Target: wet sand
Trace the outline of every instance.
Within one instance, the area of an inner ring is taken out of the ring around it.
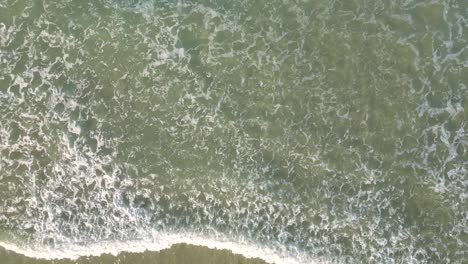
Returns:
[[[108,254],[104,254],[100,256],[95,256],[81,257],[75,260],[66,259],[56,260],[37,259],[24,256],[0,247],[0,263],[3,264],[99,264],[112,264],[116,263],[123,264],[186,264],[268,264],[264,261],[257,258],[246,258],[240,254],[235,254],[228,250],[222,250],[212,249],[202,246],[195,246],[187,244],[175,244],[171,248],[155,252],[151,251],[146,251],[142,253],[135,253],[123,252],[116,256]]]

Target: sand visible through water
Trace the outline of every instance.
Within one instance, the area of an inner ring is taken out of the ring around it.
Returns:
[[[463,263],[467,254],[468,96],[468,0],[421,1],[349,0],[170,0],[0,0],[0,245],[19,254],[0,252],[0,264],[34,261],[21,255],[40,258],[37,263],[72,263],[67,258],[83,263],[143,261],[160,259],[160,263],[259,263],[256,257],[272,263]]]

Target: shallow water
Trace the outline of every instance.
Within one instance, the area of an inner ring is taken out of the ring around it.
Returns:
[[[407,1],[225,0],[69,0],[59,1],[1,0],[0,9],[0,246],[31,257],[52,258],[77,258],[83,255],[126,252],[158,251],[182,243],[229,249],[235,253],[279,263],[462,263],[468,251],[467,199],[468,149],[468,2],[460,0],[434,1]]]

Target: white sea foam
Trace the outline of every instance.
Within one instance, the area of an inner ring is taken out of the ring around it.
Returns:
[[[300,254],[296,252],[296,256],[292,256],[291,252],[274,250],[265,246],[252,244],[246,241],[239,241],[235,242],[222,238],[211,238],[196,234],[183,233],[173,234],[167,233],[163,234],[159,233],[155,233],[153,238],[149,239],[129,241],[99,242],[84,245],[72,244],[66,246],[53,248],[49,247],[42,247],[22,246],[17,244],[5,242],[0,242],[0,247],[28,257],[43,259],[77,259],[83,256],[97,256],[105,254],[117,255],[122,252],[140,253],[146,251],[158,251],[167,249],[176,244],[185,243],[197,246],[204,246],[212,249],[216,249],[220,250],[224,249],[232,251],[233,253],[242,255],[247,258],[259,258],[269,263],[294,264],[308,263],[312,264],[319,263],[331,263],[324,260],[313,260],[307,257],[305,253]]]

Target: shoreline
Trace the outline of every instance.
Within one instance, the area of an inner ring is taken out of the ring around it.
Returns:
[[[30,257],[5,248],[0,245],[0,261],[4,264],[22,263],[39,264],[84,264],[101,263],[105,264],[118,263],[122,264],[127,263],[172,263],[176,264],[197,263],[210,263],[243,264],[275,264],[259,258],[251,258],[235,253],[228,249],[212,249],[206,246],[194,245],[186,243],[177,243],[168,248],[156,251],[146,250],[142,252],[131,252],[123,251],[115,255],[108,253],[104,253],[97,256],[82,256],[77,259],[66,258],[60,259],[49,259]]]
[[[162,233],[149,231],[147,237],[141,240],[119,241],[106,241],[84,244],[78,244],[72,243],[53,248],[45,246],[41,246],[37,247],[5,242],[0,241],[0,247],[6,251],[32,259],[42,259],[47,261],[39,263],[62,263],[57,261],[68,259],[71,260],[76,260],[84,258],[98,258],[105,255],[112,256],[135,254],[151,254],[175,249],[179,250],[180,245],[186,245],[182,251],[178,253],[184,255],[186,250],[191,250],[204,249],[210,252],[202,255],[216,255],[216,252],[231,252],[228,254],[235,255],[247,259],[254,259],[263,260],[260,262],[253,262],[260,264],[287,264],[318,263],[328,263],[323,259],[310,259],[310,256],[304,252],[292,251],[285,248],[273,248],[263,245],[242,240],[234,241],[225,237],[216,236],[214,237],[209,237],[193,233]],[[2,257],[0,253],[0,263],[2,263]],[[221,261],[220,263],[231,263],[229,262]],[[198,263],[189,261],[189,263]]]

